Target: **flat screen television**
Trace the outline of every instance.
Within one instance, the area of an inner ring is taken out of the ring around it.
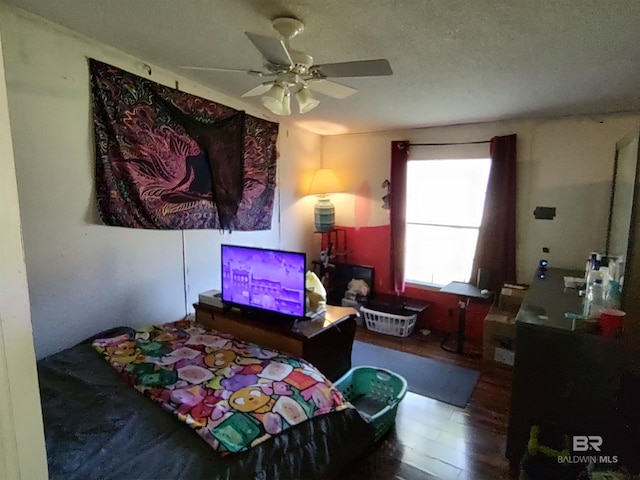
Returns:
[[[305,253],[223,244],[221,248],[221,256],[222,300],[226,305],[239,308],[246,313],[266,312],[273,313],[262,318],[290,320],[305,316],[305,289],[306,257]]]

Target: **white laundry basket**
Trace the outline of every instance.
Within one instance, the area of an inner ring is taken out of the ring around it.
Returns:
[[[360,309],[360,313],[364,318],[367,329],[380,333],[401,337],[407,337],[413,332],[416,322],[417,314],[406,315],[401,315],[388,313],[370,309],[363,306]]]

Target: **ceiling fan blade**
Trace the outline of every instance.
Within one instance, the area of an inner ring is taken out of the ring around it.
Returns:
[[[339,99],[344,99],[357,92],[357,90],[353,88],[334,82],[323,79],[311,79],[306,82],[309,89],[328,96]]]
[[[312,67],[311,71],[314,75],[318,75],[323,78],[332,77],[351,77],[374,76],[379,76],[392,75],[392,69],[387,59],[378,59],[376,60],[370,60],[346,62],[318,65]]]
[[[262,55],[269,63],[288,66],[293,64],[290,54],[283,40],[272,37],[255,34],[248,32],[244,32],[247,36]]]
[[[266,82],[264,83],[259,85],[248,91],[242,95],[242,97],[246,97],[255,96],[261,95],[265,93],[270,89],[273,84],[273,82]]]
[[[263,72],[255,70],[232,69],[228,68],[209,67],[187,66],[180,66],[179,68],[188,70],[203,71],[215,71],[226,72],[241,73],[245,73],[259,77],[273,75],[268,72]]]

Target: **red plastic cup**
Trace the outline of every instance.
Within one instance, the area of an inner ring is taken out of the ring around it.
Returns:
[[[602,309],[599,315],[598,322],[599,328],[603,336],[610,337],[614,337],[618,335],[622,332],[624,319],[626,314],[623,311],[615,309]]]

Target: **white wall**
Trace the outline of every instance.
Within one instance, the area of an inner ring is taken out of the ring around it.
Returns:
[[[379,186],[390,175],[390,141],[407,139],[414,143],[460,142],[486,140],[496,135],[518,134],[517,258],[518,278],[519,282],[529,282],[540,258],[547,257],[553,267],[584,269],[584,262],[592,250],[603,250],[605,245],[611,183],[616,142],[631,131],[637,130],[640,116],[628,114],[604,116],[506,122],[419,129],[394,132],[323,137],[323,165],[333,168],[345,182],[348,195],[335,196],[337,224],[349,226],[384,225],[389,223],[388,211],[381,209],[381,198],[386,192]],[[551,221],[534,219],[533,212],[536,206],[557,207],[557,216]],[[412,147],[411,158],[432,154],[424,147]],[[354,195],[358,191],[368,192],[368,206],[364,209],[362,196]],[[551,254],[543,254],[542,247],[548,247]]]
[[[40,403],[35,362],[29,303],[29,295],[21,233],[21,227],[17,187],[15,177],[14,159],[11,140],[4,65],[0,50],[0,479],[47,479],[47,469]]]
[[[9,104],[29,287],[36,354],[41,357],[69,346],[104,329],[118,325],[136,326],[179,319],[191,310],[198,292],[219,286],[218,259],[221,242],[303,250],[312,236],[306,218],[302,218],[304,202],[297,197],[298,175],[318,161],[318,136],[281,125],[279,139],[278,198],[271,231],[224,234],[214,231],[155,231],[102,226],[96,214],[94,182],[94,161],[87,57],[91,57],[148,78],[142,61],[15,9],[0,4],[0,30],[3,34]],[[173,87],[178,79],[180,89],[258,115],[245,105],[152,65],[152,80]],[[286,214],[279,218],[278,207]]]
[[[319,164],[321,136],[303,130],[281,125],[279,135],[278,148],[279,154],[277,175],[278,179],[271,232],[242,232],[222,233],[199,230],[185,230],[187,265],[188,310],[193,311],[192,304],[197,301],[198,293],[214,288],[221,289],[221,281],[219,268],[220,256],[220,243],[229,243],[260,247],[272,247],[286,250],[308,252],[312,251],[313,231],[313,209],[314,197],[305,197],[305,188]],[[315,258],[308,255],[308,262]]]

